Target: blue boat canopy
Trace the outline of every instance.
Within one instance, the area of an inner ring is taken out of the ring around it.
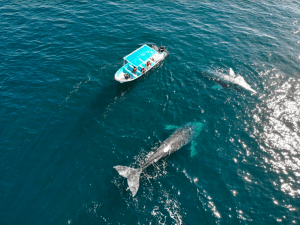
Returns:
[[[125,61],[126,60],[133,65],[137,67],[141,64],[143,63],[155,54],[158,53],[155,50],[146,45],[143,45],[143,46],[136,50],[130,54],[124,57]]]

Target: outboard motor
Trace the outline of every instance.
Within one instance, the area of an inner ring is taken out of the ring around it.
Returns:
[[[164,52],[165,50],[165,46],[162,46],[159,48],[159,52]]]

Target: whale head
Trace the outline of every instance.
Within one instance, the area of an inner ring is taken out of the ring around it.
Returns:
[[[194,131],[194,137],[198,136],[202,129],[203,129],[204,123],[200,122],[189,122],[187,125],[191,127]]]

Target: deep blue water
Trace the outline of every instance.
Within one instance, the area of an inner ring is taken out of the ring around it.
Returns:
[[[2,1],[0,8],[0,186],[0,224],[242,224],[299,224],[300,186],[300,52],[300,3],[296,1],[273,0],[219,1],[179,1],[66,1]],[[185,146],[177,152],[147,169],[141,178],[139,191],[133,199],[127,188],[127,182],[112,167],[116,165],[138,166],[138,162],[173,133],[165,129],[166,125],[182,125],[191,121],[205,122],[205,126],[197,138],[196,155],[190,158],[190,145]],[[129,84],[119,84],[114,79],[114,74],[122,65],[122,58],[145,43],[165,44],[171,54],[165,62],[141,79]],[[230,68],[243,77],[259,93],[255,95],[233,87],[214,89],[216,83],[201,75],[210,71],[228,73]]]

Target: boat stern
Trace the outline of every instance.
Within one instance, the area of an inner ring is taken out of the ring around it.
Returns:
[[[120,68],[115,74],[115,75],[114,79],[119,82],[121,83],[128,82],[133,80],[132,76],[130,74],[124,73],[124,66]]]

